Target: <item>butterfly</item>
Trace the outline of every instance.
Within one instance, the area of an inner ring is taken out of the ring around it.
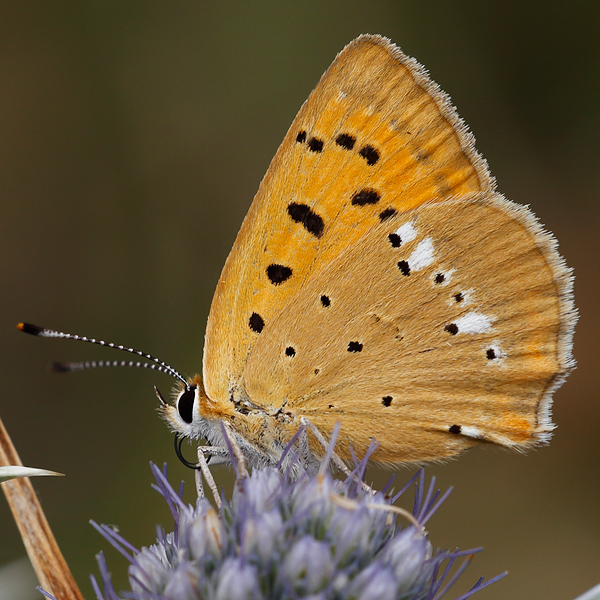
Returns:
[[[447,97],[428,76],[423,67],[382,36],[361,35],[340,52],[298,113],[267,171],[226,262],[213,299],[206,330],[202,374],[179,383],[174,404],[164,403],[160,410],[172,430],[180,436],[205,440],[216,449],[226,447],[221,423],[227,423],[243,452],[253,464],[276,464],[305,422],[327,438],[338,421],[342,424],[335,452],[345,460],[365,453],[374,439],[379,444],[371,459],[389,465],[445,459],[477,444],[491,443],[521,451],[548,441],[553,429],[550,412],[552,396],[574,366],[571,350],[576,315],[572,297],[572,275],[557,251],[554,237],[544,231],[529,208],[510,202],[497,193],[485,160],[475,151],[474,140]],[[315,436],[307,435],[308,455],[316,458],[325,452]]]
[[[373,438],[380,444],[372,459],[384,463],[421,462],[449,457],[482,441],[522,450],[549,440],[553,425],[549,416],[552,396],[574,364],[571,354],[574,315],[571,273],[557,252],[554,238],[543,230],[529,210],[497,195],[485,161],[475,150],[474,141],[447,98],[420,65],[383,37],[362,35],[342,50],[301,109],[271,164],[241,228],[218,283],[207,324],[202,377],[193,377],[193,394],[181,392],[176,406],[164,408],[165,417],[176,432],[222,445],[220,420],[228,422],[248,455],[276,462],[305,417],[327,437],[338,420],[342,425],[336,452],[349,460],[350,449],[363,454]],[[322,452],[316,440],[311,440],[311,451]]]

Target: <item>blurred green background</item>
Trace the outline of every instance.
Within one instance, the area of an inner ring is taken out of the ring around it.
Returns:
[[[152,543],[156,522],[171,527],[167,507],[150,487],[149,461],[168,461],[173,482],[185,477],[191,502],[193,474],[177,464],[168,432],[155,413],[154,383],[167,393],[172,383],[165,375],[139,370],[97,371],[57,377],[46,372],[49,361],[122,357],[111,351],[71,342],[28,338],[14,328],[20,320],[131,345],[157,355],[188,375],[200,370],[203,337],[210,301],[222,266],[262,176],[296,112],[338,51],[359,33],[383,33],[426,66],[470,126],[505,196],[530,206],[560,241],[560,249],[576,273],[576,302],[581,314],[574,348],[580,366],[556,396],[554,415],[559,427],[551,445],[525,457],[490,448],[475,450],[448,464],[427,469],[443,486],[456,485],[454,493],[429,526],[434,547],[485,547],[454,592],[456,596],[483,573],[487,578],[507,569],[509,577],[476,596],[482,599],[519,598],[570,599],[600,581],[600,490],[599,315],[600,4],[596,1],[382,1],[82,2],[5,2],[0,5],[0,334],[2,395],[0,413],[26,465],[62,471],[67,478],[34,480],[53,529],[85,596],[93,597],[87,574],[97,571],[93,554],[104,548],[119,590],[126,582],[126,563],[88,524],[89,519],[119,525],[122,533],[137,546]],[[5,501],[0,501],[0,565],[24,556],[24,550]],[[370,474],[379,485],[390,475],[374,469]],[[221,467],[215,475],[223,483],[229,474]],[[403,481],[414,471],[407,469],[396,475]]]

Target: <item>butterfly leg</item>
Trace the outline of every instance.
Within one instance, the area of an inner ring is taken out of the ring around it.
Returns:
[[[212,456],[214,451],[220,451],[223,449],[216,447],[210,447],[199,445],[197,454],[200,468],[215,501],[217,508],[220,509],[222,505],[217,486],[208,465],[205,454]],[[204,490],[202,485],[201,476],[197,470],[196,485],[199,498],[200,497],[204,497]]]
[[[236,436],[230,425],[226,422],[222,420],[223,434],[229,442],[233,456],[232,458],[235,458],[237,465],[237,472],[236,483],[240,486],[242,480],[248,478],[248,473],[246,465],[246,460],[236,439]]]
[[[199,469],[195,469],[194,472],[194,476],[197,494],[198,498],[205,498],[204,486],[203,485],[202,479],[202,475]]]
[[[349,470],[337,453],[333,450],[331,454],[334,464],[349,478],[351,478],[361,485],[364,490],[374,493],[373,489],[357,477],[354,473]],[[303,425],[313,433],[326,451],[329,449],[330,443],[325,438],[314,424],[306,417],[301,417],[300,422]]]
[[[227,463],[231,461],[231,455],[226,447],[214,446],[210,446],[202,445],[200,447],[204,453],[208,458],[207,462],[210,462],[212,465],[217,464]],[[218,460],[210,460],[215,457]]]
[[[310,450],[308,441],[308,437],[307,428],[305,427],[300,434],[298,439],[298,443],[299,457],[303,465],[305,470],[308,471],[310,462]]]

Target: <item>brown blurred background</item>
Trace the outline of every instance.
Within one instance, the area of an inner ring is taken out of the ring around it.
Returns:
[[[551,445],[525,457],[490,448],[474,451],[449,464],[428,469],[443,487],[455,485],[454,493],[429,526],[434,547],[484,547],[451,599],[483,573],[487,578],[507,569],[509,577],[475,597],[483,599],[518,598],[571,599],[600,581],[600,523],[599,286],[600,3],[596,1],[412,1],[192,2],[57,1],[0,4],[0,276],[1,415],[26,464],[62,471],[67,478],[34,480],[57,538],[87,598],[92,596],[87,574],[96,572],[94,553],[104,548],[119,590],[126,582],[126,564],[88,524],[89,519],[119,525],[122,533],[138,547],[153,542],[155,523],[172,526],[166,506],[152,489],[148,461],[168,461],[174,483],[185,477],[191,502],[193,474],[177,464],[171,436],[155,414],[154,383],[167,393],[172,381],[164,375],[140,370],[108,370],[61,376],[46,373],[49,361],[122,357],[117,353],[67,341],[35,339],[18,333],[14,325],[21,320],[130,345],[154,353],[189,375],[200,369],[204,328],[217,277],[262,176],[299,107],[339,50],[359,33],[383,33],[426,66],[471,127],[504,195],[530,206],[560,241],[560,249],[576,273],[576,302],[581,314],[574,351],[580,366],[556,396],[554,415],[559,427]],[[24,556],[24,551],[6,504],[0,500],[0,565]],[[382,483],[389,475],[375,470],[370,475]],[[405,469],[396,476],[403,481],[414,471]],[[225,482],[227,470],[217,470],[218,479]]]

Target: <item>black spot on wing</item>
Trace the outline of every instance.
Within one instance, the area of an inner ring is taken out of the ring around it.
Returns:
[[[337,136],[335,141],[337,145],[347,150],[352,150],[356,142],[356,138],[353,136],[348,134],[342,133]]]
[[[376,191],[372,189],[364,189],[355,193],[352,197],[351,201],[352,205],[361,206],[372,204],[376,204],[380,199],[380,194]]]
[[[390,396],[385,396],[382,398],[382,402],[383,406],[387,407],[391,406],[391,405],[393,398]]]
[[[288,215],[297,223],[300,223],[308,232],[318,238],[322,236],[324,229],[324,221],[318,214],[313,211],[311,207],[305,204],[297,203],[290,203],[287,208]]]
[[[397,211],[393,208],[389,207],[381,212],[379,215],[379,217],[382,222],[392,217],[397,214]]]
[[[306,131],[303,130],[299,132],[296,137],[296,142],[300,143],[304,143],[306,140],[307,135]]]
[[[265,324],[263,318],[259,314],[254,312],[249,319],[249,326],[251,330],[257,333],[261,333],[263,329]]]
[[[398,267],[401,273],[405,276],[409,276],[410,274],[410,267],[407,261],[403,260],[398,262]]]
[[[400,236],[396,233],[390,233],[388,236],[391,246],[395,248],[399,248],[400,247],[402,242]]]
[[[451,433],[456,434],[460,434],[462,429],[460,425],[453,424],[455,425],[450,426],[448,430]]]
[[[359,155],[363,157],[366,161],[369,166],[371,166],[377,163],[380,157],[379,153],[372,145],[366,145],[359,151]]]
[[[351,341],[348,345],[348,349],[347,347],[348,352],[361,352],[363,348],[363,344],[357,341]]]
[[[452,335],[456,335],[459,331],[458,326],[454,323],[450,323],[444,327],[445,332],[446,331]]]
[[[324,144],[323,140],[313,137],[312,137],[308,140],[307,145],[310,151],[317,153],[319,153],[323,151]]]
[[[275,285],[278,285],[284,282],[291,277],[292,273],[292,269],[284,265],[276,264],[271,264],[266,268],[267,275],[271,283]]]

